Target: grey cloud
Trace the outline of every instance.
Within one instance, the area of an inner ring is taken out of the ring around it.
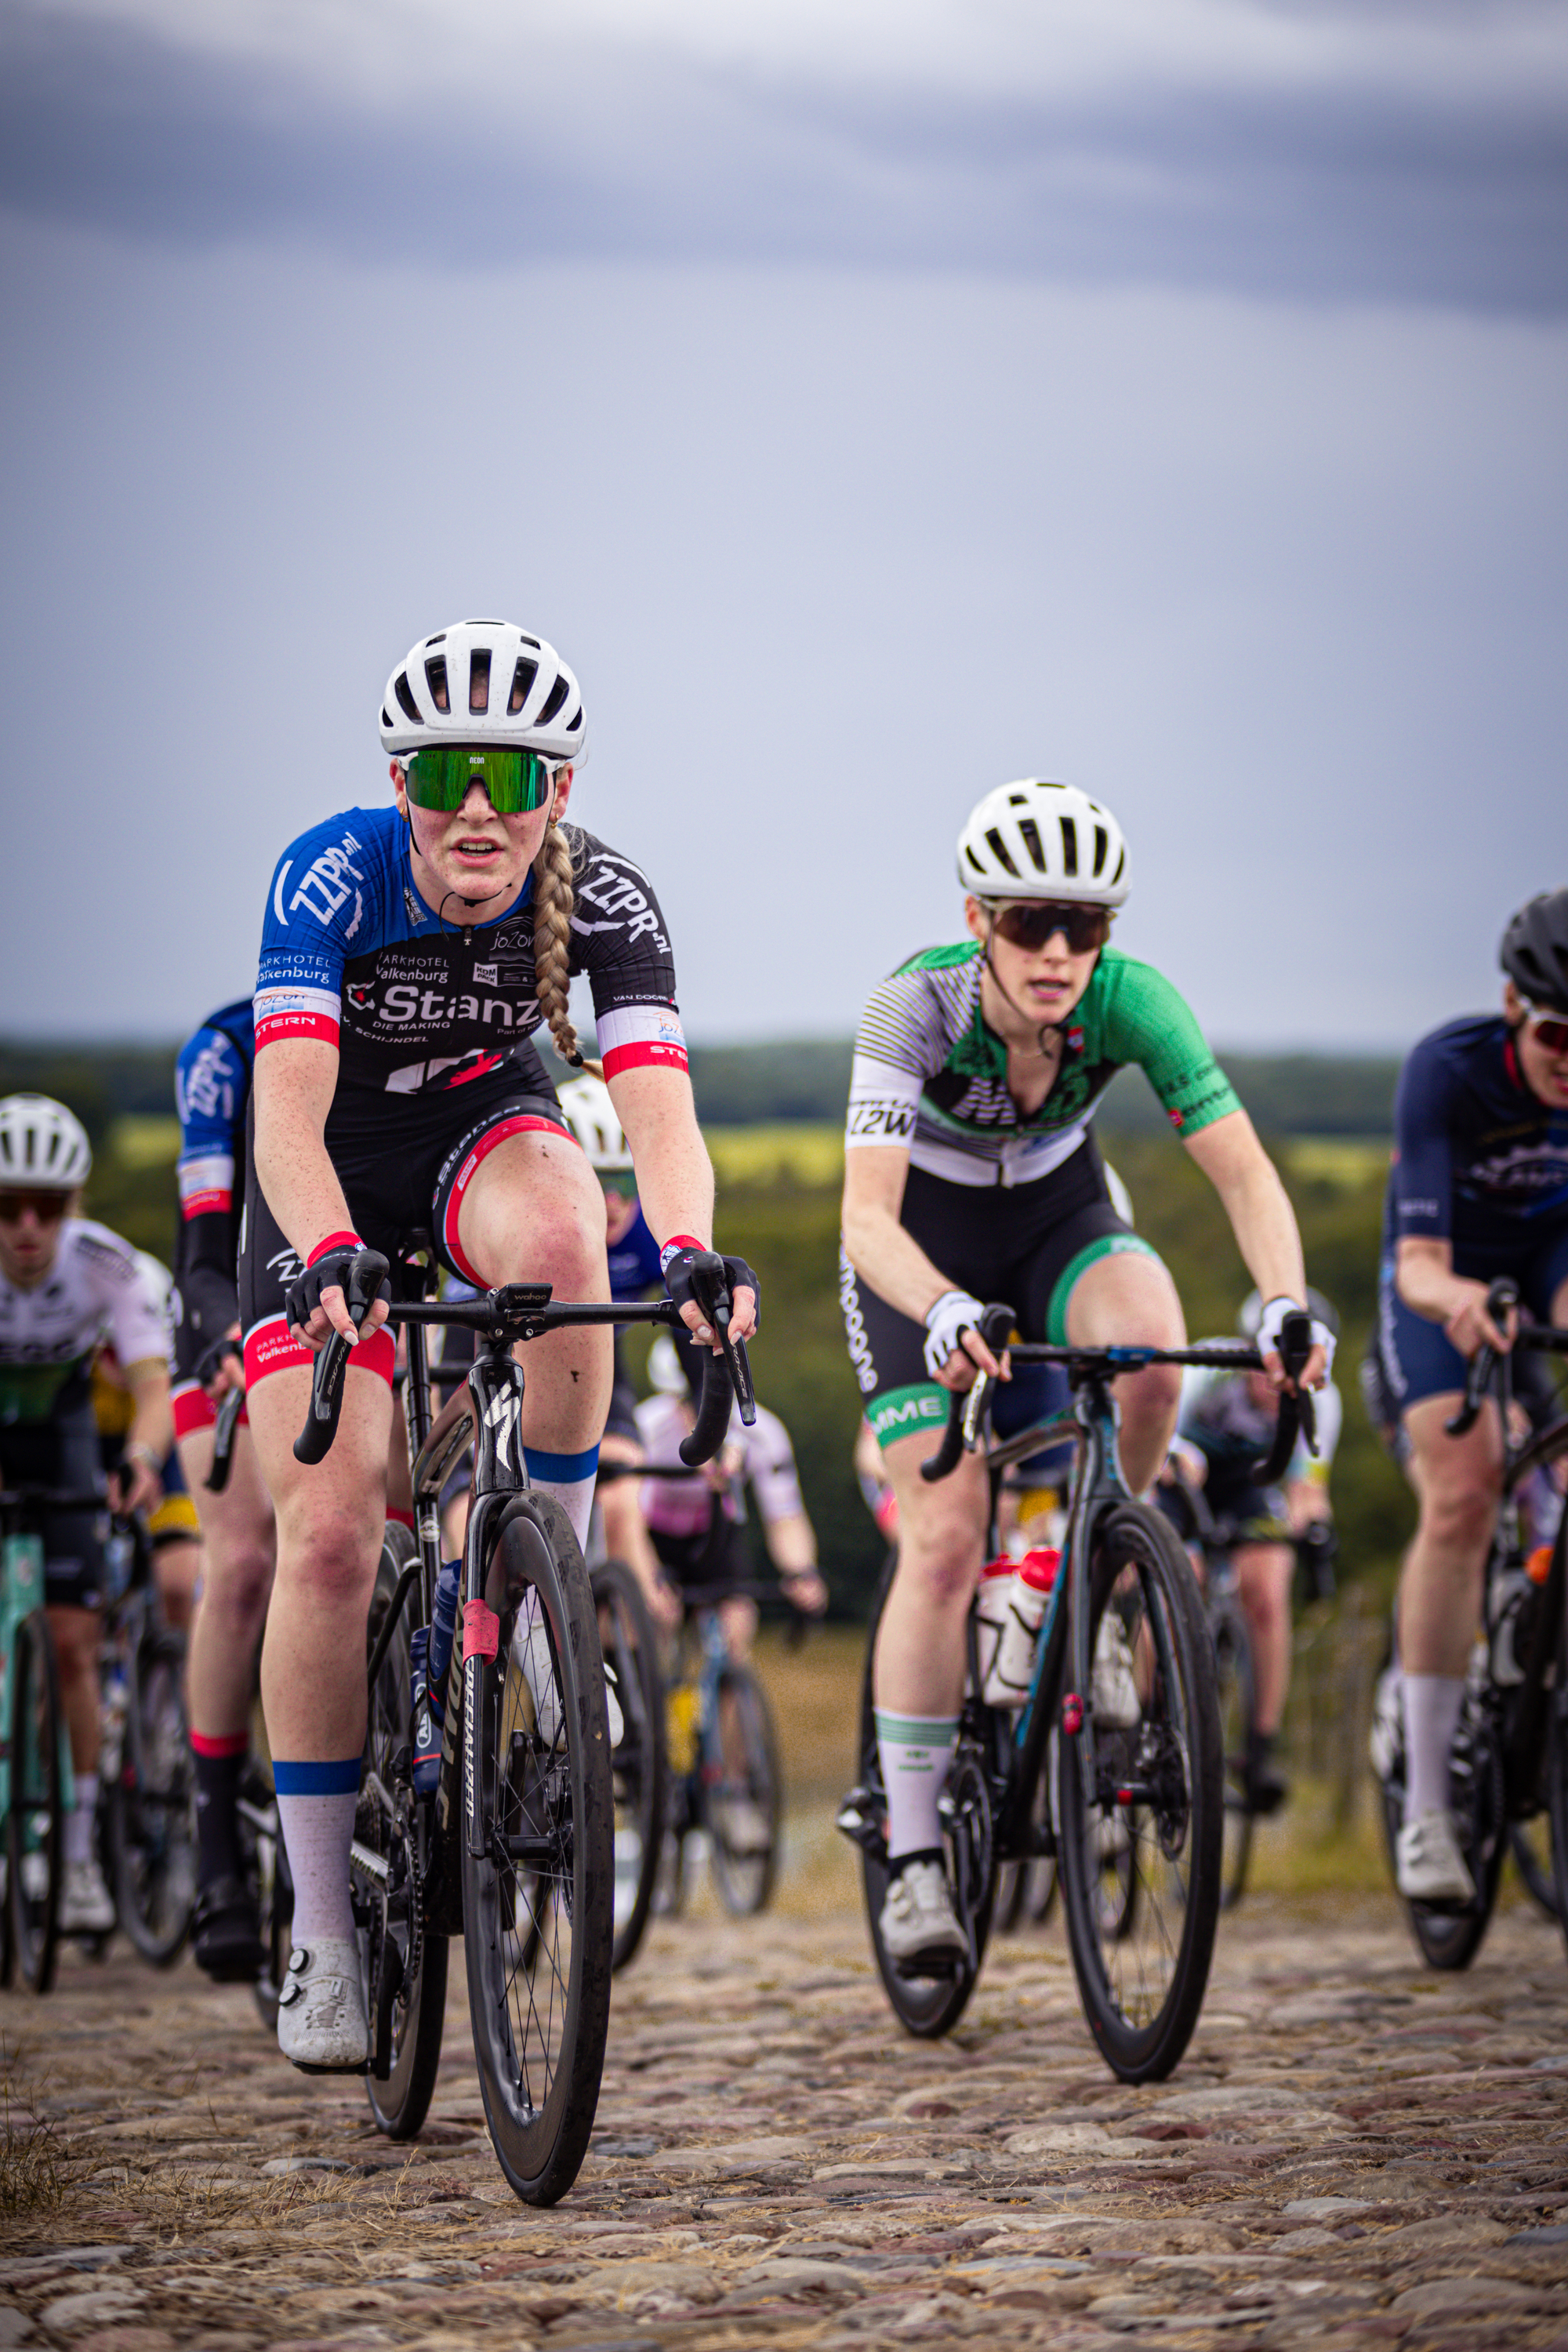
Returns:
[[[1560,315],[1568,306],[1568,126],[1555,85],[1527,92],[1390,76],[1385,66],[1287,89],[1155,88],[1131,71],[1118,93],[986,100],[707,68],[623,44],[542,47],[517,91],[442,98],[416,115],[327,94],[275,66],[199,54],[132,28],[15,8],[0,31],[0,202],[15,211],[170,244],[306,238],[353,257],[480,266],[574,256],[665,261],[772,261],[946,268],[1090,284],[1146,283],[1290,299],[1431,302],[1489,311]],[[1403,11],[1379,3],[1354,14],[1396,24]]]

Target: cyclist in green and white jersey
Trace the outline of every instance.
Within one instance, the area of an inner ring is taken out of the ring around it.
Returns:
[[[977,1331],[983,1300],[1007,1300],[1026,1339],[1179,1347],[1185,1338],[1180,1304],[1168,1272],[1112,1205],[1089,1119],[1118,1068],[1140,1064],[1189,1152],[1215,1185],[1264,1305],[1258,1340],[1274,1389],[1287,1385],[1278,1345],[1283,1318],[1306,1297],[1297,1221],[1278,1175],[1181,994],[1159,972],[1108,946],[1110,925],[1130,887],[1126,845],[1112,814],[1071,786],[1028,779],[994,791],[973,811],[957,845],[969,939],[914,956],[872,992],[858,1036],[847,1132],[842,1294],[852,1360],[900,1506],[900,1564],[879,1631],[874,1673],[879,1741],[888,1796],[891,1878],[879,1932],[896,1963],[913,1968],[966,1948],[944,1880],[937,1807],[955,1740],[964,1675],[963,1624],[981,1560],[987,1497],[984,1462],[965,1457],[952,1477],[929,1487],[918,1473],[939,1442],[951,1391],[967,1390],[980,1370],[1009,1377]],[[1173,1368],[1152,1367],[1118,1381],[1122,1473],[1142,1493],[1159,1471],[1175,1423],[1181,1377]],[[1328,1374],[1330,1335],[1319,1330],[1302,1380],[1315,1389]]]

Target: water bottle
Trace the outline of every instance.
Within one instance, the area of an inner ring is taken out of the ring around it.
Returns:
[[[444,1561],[438,1577],[430,1624],[427,1660],[427,1690],[432,1717],[438,1727],[443,1720],[449,1666],[460,1601],[462,1564],[459,1560]]]
[[[1010,1607],[1018,1564],[1005,1555],[984,1564],[982,1569],[974,1604],[978,1664],[982,1695],[987,1704],[1000,1706],[1007,1704],[1001,1696],[994,1696],[996,1663],[1009,1620]]]
[[[1010,1576],[992,1578],[993,1593],[985,1596],[992,1613],[986,1622],[1000,1621],[998,1634],[982,1685],[982,1698],[993,1707],[1016,1709],[1026,1702],[1032,1683],[1037,1638],[1059,1566],[1060,1554],[1054,1547],[1032,1549],[1015,1568],[1008,1562]]]
[[[430,1629],[422,1626],[410,1636],[411,1704],[413,1736],[413,1779],[416,1794],[423,1798],[433,1794],[438,1783],[441,1751],[440,1730],[433,1717],[427,1685],[427,1661]]]

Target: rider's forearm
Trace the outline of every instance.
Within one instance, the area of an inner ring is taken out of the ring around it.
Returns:
[[[896,1217],[879,1202],[852,1201],[847,1189],[843,1211],[843,1245],[857,1274],[888,1304],[917,1321],[923,1321],[932,1304],[956,1286],[937,1268]]]
[[[324,1128],[337,1082],[338,1050],[315,1039],[292,1039],[268,1046],[257,1055],[254,1087],[256,1106],[255,1158],[258,1176],[273,1217],[302,1261],[330,1234],[353,1230],[350,1210],[324,1142]]]
[[[125,1367],[125,1379],[134,1402],[133,1419],[126,1441],[126,1452],[138,1451],[154,1471],[164,1463],[174,1444],[168,1368],[161,1360],[149,1358]]]
[[[803,1512],[764,1521],[763,1532],[769,1556],[779,1571],[785,1576],[815,1570],[817,1565],[817,1549],[814,1530],[808,1517]]]
[[[1262,1147],[1246,1113],[1237,1111],[1199,1131],[1186,1144],[1190,1155],[1204,1170],[1220,1195],[1242,1256],[1264,1302],[1283,1297],[1304,1302],[1307,1276],[1295,1213],[1278,1171]]]
[[[631,1150],[639,1198],[648,1228],[661,1244],[680,1234],[706,1246],[711,1245],[714,1192],[713,1171],[697,1123],[689,1078],[680,1071],[640,1067],[621,1073],[609,1082],[611,1096]]]
[[[1446,1324],[1479,1285],[1454,1273],[1450,1241],[1423,1236],[1401,1238],[1396,1246],[1395,1286],[1402,1302],[1425,1319]]]

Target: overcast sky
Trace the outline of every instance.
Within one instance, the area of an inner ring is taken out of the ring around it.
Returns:
[[[1017,773],[1066,776],[1110,803],[1130,836],[1135,887],[1118,938],[1168,970],[1222,1043],[1386,1047],[1496,994],[1495,939],[1516,901],[1568,879],[1563,751],[1568,728],[1568,6],[1490,0],[8,0],[0,17],[0,390],[9,843],[0,878],[0,1025],[12,1034],[174,1035],[252,981],[265,881],[281,846],[321,815],[388,792],[374,722],[386,674],[415,637],[469,613],[502,613],[552,639],[583,679],[592,747],[573,814],[647,865],[672,922],[689,1031],[703,1038],[847,1031],[879,973],[960,923],[952,842],[972,801]]]

